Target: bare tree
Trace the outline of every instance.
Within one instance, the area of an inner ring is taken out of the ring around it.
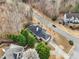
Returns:
[[[36,50],[34,49],[28,49],[25,53],[24,51],[23,58],[21,59],[40,59],[38,54]]]
[[[16,0],[18,1],[14,0],[4,0],[7,2],[0,4],[0,32],[1,36],[3,34],[15,34],[16,32],[16,34],[23,28],[23,24],[25,24],[26,23],[27,24],[30,20],[31,22],[31,17],[32,17],[31,13],[32,15],[30,6],[24,3],[19,0],[20,1]]]

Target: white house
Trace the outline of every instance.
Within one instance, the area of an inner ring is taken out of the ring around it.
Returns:
[[[65,13],[64,16],[63,21],[65,25],[72,26],[79,27],[79,13],[73,13],[75,12],[71,13]]]
[[[65,13],[64,16],[64,22],[67,23],[79,24],[79,13]]]
[[[11,44],[10,47],[9,47],[5,49],[2,50],[6,53],[0,58],[3,59],[21,59],[23,54],[24,48],[20,46]]]

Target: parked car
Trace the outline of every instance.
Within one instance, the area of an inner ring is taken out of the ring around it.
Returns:
[[[56,25],[51,25],[55,28],[56,28]]]

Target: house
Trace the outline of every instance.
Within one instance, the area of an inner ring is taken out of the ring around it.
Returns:
[[[35,34],[38,39],[42,39],[42,40],[47,42],[48,41],[52,38],[51,37],[44,29],[37,25],[33,24],[27,27]]]
[[[79,27],[79,13],[71,12],[73,13],[65,13],[64,15],[63,22],[65,25],[72,26]]]
[[[24,48],[20,46],[12,44],[11,43],[10,47],[8,47],[5,49],[2,50],[5,52],[3,56],[2,55],[1,59],[21,59],[23,54],[22,54],[24,50]]]

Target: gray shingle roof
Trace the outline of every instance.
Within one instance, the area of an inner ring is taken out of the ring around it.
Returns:
[[[40,26],[36,26],[32,25],[27,27],[37,36],[42,38],[46,40],[51,36],[45,32]],[[37,28],[38,28],[38,29],[37,30]]]
[[[71,18],[73,16],[75,19],[76,17],[79,18],[79,13],[72,12],[74,13],[66,13],[67,17],[67,18]]]

